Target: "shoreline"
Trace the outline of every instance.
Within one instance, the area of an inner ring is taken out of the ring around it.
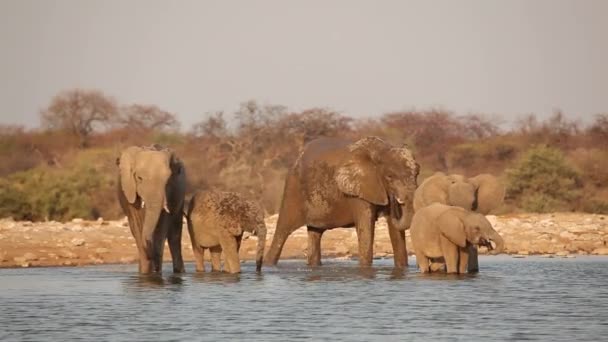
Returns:
[[[137,256],[135,243],[125,219],[112,221],[75,219],[69,222],[44,222],[14,221],[10,219],[0,219],[0,268],[41,267],[66,267],[107,264],[137,264]],[[549,257],[571,257],[579,255],[608,255],[608,216],[582,213],[560,213],[538,214],[525,213],[500,216],[487,215],[494,228],[505,238],[505,254],[514,257],[538,256]],[[325,232],[322,242],[323,259],[351,259],[357,255],[358,248],[355,230],[351,228],[338,228]],[[284,247],[281,259],[306,259],[307,229],[303,227],[291,234]],[[374,259],[392,258],[392,249],[385,220],[381,218],[377,221],[374,245]],[[240,260],[254,260],[257,237],[245,235],[241,247]],[[185,263],[194,261],[187,229],[184,225],[182,240],[182,251]],[[272,241],[277,215],[266,217],[267,231],[267,249]],[[408,231],[406,235],[409,256],[414,254]],[[164,254],[164,262],[170,261],[170,254],[166,246]],[[485,254],[483,247],[479,254]]]

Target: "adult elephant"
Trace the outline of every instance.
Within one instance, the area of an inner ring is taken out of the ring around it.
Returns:
[[[153,272],[162,272],[162,260],[165,241],[168,240],[173,263],[173,271],[177,273],[185,271],[181,250],[182,219],[186,186],[186,176],[183,164],[171,150],[155,145],[150,147],[131,146],[123,150],[117,162],[119,168],[118,183],[118,198],[121,206],[127,218],[139,252],[139,272],[145,274]]]
[[[409,227],[413,213],[412,202],[417,183],[419,167],[408,147],[395,147],[376,137],[367,137],[357,141],[335,138],[321,138],[308,143],[287,176],[276,229],[270,248],[265,258],[268,265],[276,265],[289,234],[305,224],[308,230],[308,264],[314,266],[321,265],[321,238],[325,230],[340,227],[356,227],[359,247],[359,264],[364,267],[372,264],[375,222],[379,214],[385,214],[388,218],[389,233],[394,253],[395,267],[407,267],[407,253],[404,230]]]
[[[480,174],[474,177],[468,178],[458,174],[447,175],[441,172],[437,172],[423,181],[414,194],[414,208],[415,212],[434,203],[439,203],[447,205],[460,207],[464,209],[486,215],[503,204],[505,193],[505,186],[498,178],[490,174]],[[469,272],[474,272],[478,271],[478,252],[476,246],[470,244],[469,249],[468,268]]]

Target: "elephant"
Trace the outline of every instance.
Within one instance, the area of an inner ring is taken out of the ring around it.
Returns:
[[[457,174],[447,175],[441,172],[437,172],[423,181],[414,194],[414,210],[415,212],[435,202],[459,207],[486,215],[503,203],[505,194],[505,186],[494,176],[490,174],[480,174],[474,177],[468,178]],[[478,270],[478,252],[476,246],[470,245],[468,272],[474,272]]]
[[[118,199],[121,207],[128,219],[129,226],[136,242],[139,255],[139,272],[145,274],[162,271],[162,261],[165,242],[167,239],[172,258],[174,273],[184,272],[184,264],[181,251],[182,219],[186,186],[186,172],[183,164],[173,151],[158,145],[146,147],[131,146],[123,150],[117,160],[119,170],[118,177]]]
[[[262,209],[254,202],[246,200],[236,193],[215,191],[205,191],[194,194],[190,201],[186,215],[197,271],[204,272],[205,268],[203,259],[205,249],[210,249],[213,271],[220,271],[220,257],[223,250],[225,258],[225,271],[232,273],[240,273],[240,263],[238,254],[243,234],[245,231],[254,233],[258,238],[256,254],[256,271],[260,272],[262,266],[266,236],[266,227]]]
[[[430,272],[433,266],[428,260],[443,257],[446,265],[447,273],[463,273],[467,272],[470,246],[487,246],[492,254],[499,254],[504,248],[504,240],[493,228],[485,216],[479,213],[469,211],[459,207],[446,205],[438,203],[434,203],[415,212],[410,229],[412,244],[414,245],[417,262],[422,273]]]
[[[266,258],[267,265],[276,265],[288,236],[299,227],[306,225],[308,234],[308,266],[321,266],[321,239],[324,231],[339,227],[356,227],[358,242],[360,266],[370,266],[373,258],[373,243],[376,218],[380,215],[388,216],[389,233],[394,253],[394,263],[397,268],[407,267],[407,253],[404,230],[409,226],[413,213],[412,202],[417,183],[419,166],[410,150],[405,146],[399,147],[393,146],[377,137],[369,136],[356,141],[339,138],[319,138],[311,141],[306,145],[287,175],[275,233]]]

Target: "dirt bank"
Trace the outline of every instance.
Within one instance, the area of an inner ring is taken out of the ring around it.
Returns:
[[[51,222],[33,223],[1,219],[0,224],[0,267],[61,266],[113,263],[135,263],[137,259],[135,243],[125,220],[115,221],[85,221],[77,219],[67,223]],[[506,239],[506,253],[523,255],[532,254],[566,255],[575,254],[591,254],[608,255],[608,216],[577,213],[554,213],[552,214],[523,214],[503,216],[487,216],[496,229]],[[324,234],[322,249],[325,257],[349,257],[357,254],[356,234],[354,229],[335,229]],[[306,228],[301,228],[289,237],[283,252],[282,258],[304,258],[306,254]],[[392,250],[385,221],[381,218],[377,224],[374,254],[378,257],[391,257]],[[241,258],[251,260],[255,253],[256,237],[246,237],[242,245]],[[188,229],[184,229],[183,244],[184,257],[188,261],[193,260]],[[277,216],[272,216],[265,219],[269,229],[268,246],[271,241]],[[408,232],[407,241],[409,252],[413,251]],[[165,251],[165,261],[171,257],[167,247]]]

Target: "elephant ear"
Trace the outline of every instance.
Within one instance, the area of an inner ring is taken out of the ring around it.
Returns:
[[[466,233],[463,221],[459,217],[454,214],[453,209],[447,210],[438,217],[436,222],[442,235],[452,242],[460,247],[466,247]]]
[[[131,146],[123,151],[118,161],[118,164],[120,172],[121,188],[126,198],[129,203],[134,203],[137,195],[136,188],[135,174],[134,167],[136,154],[142,149],[135,146]]]
[[[504,184],[496,177],[490,174],[481,174],[469,179],[469,182],[473,184],[477,189],[476,200],[477,207],[474,210],[480,213],[486,215],[503,204],[506,190]]]
[[[377,205],[388,205],[388,200],[385,189],[374,164],[369,157],[361,156],[356,156],[338,168],[335,175],[335,180],[340,191],[348,195],[355,196]]]

